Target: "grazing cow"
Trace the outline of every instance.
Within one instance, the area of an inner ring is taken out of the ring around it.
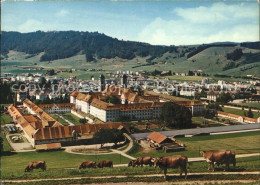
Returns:
[[[24,171],[27,172],[33,171],[33,169],[43,169],[41,170],[46,171],[46,162],[44,161],[32,161],[34,162],[29,162],[29,163],[26,167]]]
[[[96,162],[90,161],[85,161],[84,163],[83,161],[79,167],[79,169],[92,168],[96,168]]]
[[[212,165],[212,170],[215,171],[214,165],[217,164],[218,166],[224,164],[226,164],[226,166],[224,170],[229,169],[229,164],[232,163],[235,168],[236,165],[235,152],[228,150],[211,150],[207,151],[202,151],[201,153],[202,155],[206,160],[209,164],[208,169],[209,171]]]
[[[135,167],[135,165],[137,162],[137,160],[132,160],[128,163],[128,167],[133,166],[131,167]]]
[[[176,156],[166,156],[158,158],[154,158],[152,161],[154,162],[154,166],[156,167],[159,166],[163,171],[164,169],[164,178],[167,179],[167,169],[170,168],[180,168],[180,176],[182,176],[182,173],[184,170],[185,174],[185,180],[187,177],[187,171],[186,167],[188,162],[188,158],[185,156],[180,155]]]
[[[138,157],[136,161],[136,165],[141,165],[142,168],[144,164],[145,165],[149,165],[151,167],[153,164],[152,160],[153,158],[149,156],[145,156],[145,158],[143,155],[142,157]]]
[[[105,167],[109,167],[113,168],[113,162],[108,160],[102,160],[104,161],[100,161],[97,165],[97,167],[101,168]]]

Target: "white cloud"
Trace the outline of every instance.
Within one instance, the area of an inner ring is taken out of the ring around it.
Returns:
[[[68,15],[69,13],[69,11],[63,9],[61,10],[55,14],[57,17],[63,17]]]
[[[186,44],[195,44],[215,42],[226,41],[240,42],[245,41],[255,41],[259,40],[258,13],[258,7],[253,8],[249,5],[241,3],[241,4],[230,5],[222,3],[216,3],[209,7],[204,7],[202,6],[194,8],[176,8],[173,12],[177,15],[174,19],[166,20],[159,17],[154,20],[147,25],[145,27],[138,35],[138,40],[139,40],[153,44],[177,45]]]
[[[22,32],[28,32],[40,30],[45,30],[44,27],[45,29],[45,24],[37,20],[31,19],[28,20],[24,23],[20,25],[17,27],[17,31]]]

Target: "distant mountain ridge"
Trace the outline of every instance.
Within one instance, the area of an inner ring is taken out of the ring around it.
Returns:
[[[180,72],[186,72],[190,70],[195,70],[199,69],[211,74],[228,74],[231,72],[235,75],[249,74],[254,73],[260,76],[259,68],[260,70],[260,42],[245,42],[241,43],[231,42],[217,42],[208,44],[180,46],[169,46],[151,45],[146,43],[130,41],[125,41],[116,39],[97,32],[61,31],[54,31],[48,32],[38,31],[29,33],[9,32],[2,31],[1,34],[1,53],[2,65],[23,64],[13,57],[7,58],[11,51],[21,52],[25,53],[24,62],[28,61],[34,64],[40,62],[42,66],[48,65],[49,61],[57,61],[52,64],[62,66],[65,61],[67,66],[73,68],[92,66],[108,66],[115,69],[125,66],[129,69],[140,70],[146,70],[150,71],[155,69],[164,70],[170,70]],[[71,59],[78,56],[80,56],[80,59]]]
[[[41,52],[45,52],[43,56],[41,57],[41,61],[49,61],[59,59],[66,58],[77,55],[80,52],[86,55],[86,59],[93,62],[94,58],[110,58],[119,57],[123,59],[131,59],[137,56],[145,57],[150,55],[151,56],[160,56],[166,52],[176,52],[176,46],[153,46],[149,44],[145,43],[128,41],[121,41],[117,39],[101,34],[97,32],[90,33],[90,32],[66,31],[52,32],[46,32],[38,31],[30,33],[8,32],[2,32],[2,54],[5,55],[7,54],[9,50],[14,50],[31,54],[36,54]]]
[[[44,51],[44,55],[41,57],[41,61],[48,61],[66,58],[77,55],[80,52],[86,55],[86,61],[92,61],[96,58],[111,58],[118,57],[124,59],[131,59],[137,56],[144,57],[150,56],[153,57],[159,57],[168,52],[177,52],[177,46],[165,46],[151,45],[146,43],[129,41],[123,41],[95,32],[64,31],[58,31],[48,32],[38,31],[29,33],[9,32],[3,31],[1,37],[2,54],[5,55],[11,50],[23,52],[30,54],[37,54]],[[211,46],[232,46],[239,45],[238,43],[226,42],[218,42],[220,43],[205,44],[201,45],[196,49],[192,50],[188,58],[199,52]],[[251,43],[242,43],[243,46],[249,48],[260,49],[260,46],[259,42],[253,42]]]

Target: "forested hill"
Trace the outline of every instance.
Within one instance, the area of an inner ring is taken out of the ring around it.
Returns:
[[[123,41],[95,32],[89,33],[91,32],[65,31],[61,31],[45,32],[39,31],[30,33],[8,32],[3,31],[1,37],[1,41],[2,55],[6,56],[9,51],[12,50],[23,52],[30,54],[38,54],[41,52],[45,52],[41,57],[40,61],[49,61],[59,59],[67,58],[76,55],[80,53],[86,55],[86,61],[92,61],[96,58],[111,58],[118,57],[124,59],[131,59],[137,56],[144,57],[148,56],[152,56],[157,57],[162,55],[167,52],[176,52],[176,46],[154,46],[146,43],[127,41]]]

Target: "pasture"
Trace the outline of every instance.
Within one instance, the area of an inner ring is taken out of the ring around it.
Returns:
[[[239,103],[238,105],[244,106],[250,108],[256,109],[260,109],[260,102],[258,103]]]
[[[74,171],[79,171],[75,169],[77,169],[81,162],[89,160],[97,162],[101,160],[111,160],[115,163],[113,164],[128,163],[129,159],[119,155],[119,154],[98,155],[92,154],[94,155],[83,155],[73,154],[67,153],[63,151],[54,151],[52,152],[33,152],[13,153],[6,155],[2,156],[1,159],[2,178],[8,179],[11,178],[31,178],[42,177],[40,178],[49,177],[60,177],[73,176]],[[47,165],[47,169],[46,173],[44,172],[28,173],[24,173],[24,169],[28,162],[37,160],[45,160]],[[78,172],[81,173],[86,173],[84,172]]]
[[[130,153],[134,156],[136,157],[146,155],[155,157],[171,155],[184,155],[188,157],[200,157],[200,151],[206,150],[210,150],[225,149],[233,150],[237,153],[235,154],[255,153],[260,152],[260,135],[259,131],[254,131],[252,132],[237,133],[229,134],[218,135],[200,136],[196,136],[189,138],[176,138],[176,139],[181,141],[182,142],[186,145],[186,149],[185,151],[165,153],[164,151],[160,150],[152,150],[154,151],[148,153],[144,153],[140,147],[135,147],[136,149]]]
[[[75,169],[80,161],[85,159],[78,158],[74,161],[74,165],[67,165],[68,161],[62,161],[66,164],[60,164],[63,162],[60,160],[53,161],[51,158],[53,156],[49,153],[49,160],[46,160],[47,164],[47,170],[43,172],[44,171],[38,170],[34,170],[33,172],[27,173],[23,172],[24,168],[27,164],[26,159],[30,161],[34,159],[26,158],[22,158],[10,160],[11,159],[4,159],[2,167],[2,179],[33,179],[42,178],[40,179],[49,178],[74,177],[92,177],[99,176],[122,175],[128,175],[126,176],[149,174],[162,174],[159,168],[150,167],[144,166],[146,167],[119,167],[98,169],[87,169],[81,170]],[[241,158],[237,159],[237,166],[235,169],[232,165],[230,168],[230,171],[254,171],[258,170],[260,166],[259,161],[259,156],[255,157]],[[188,173],[197,172],[208,172],[207,167],[208,166],[206,162],[193,162],[192,165],[187,166]],[[167,173],[179,173],[179,169],[169,169]],[[223,166],[218,166],[220,167],[216,167],[216,171],[223,171]],[[14,164],[17,164],[15,168],[14,169]],[[8,163],[4,162],[8,160]],[[62,157],[63,160],[65,159]],[[109,159],[109,157],[106,158]]]
[[[7,124],[13,122],[13,120],[11,116],[9,114],[1,113],[0,118],[2,119],[0,121],[1,125]]]
[[[229,113],[239,115],[244,115],[245,112],[249,112],[244,110],[238,109],[229,108],[225,107],[222,107],[223,111]],[[260,117],[260,112],[253,112],[253,118],[258,119],[256,118]]]

